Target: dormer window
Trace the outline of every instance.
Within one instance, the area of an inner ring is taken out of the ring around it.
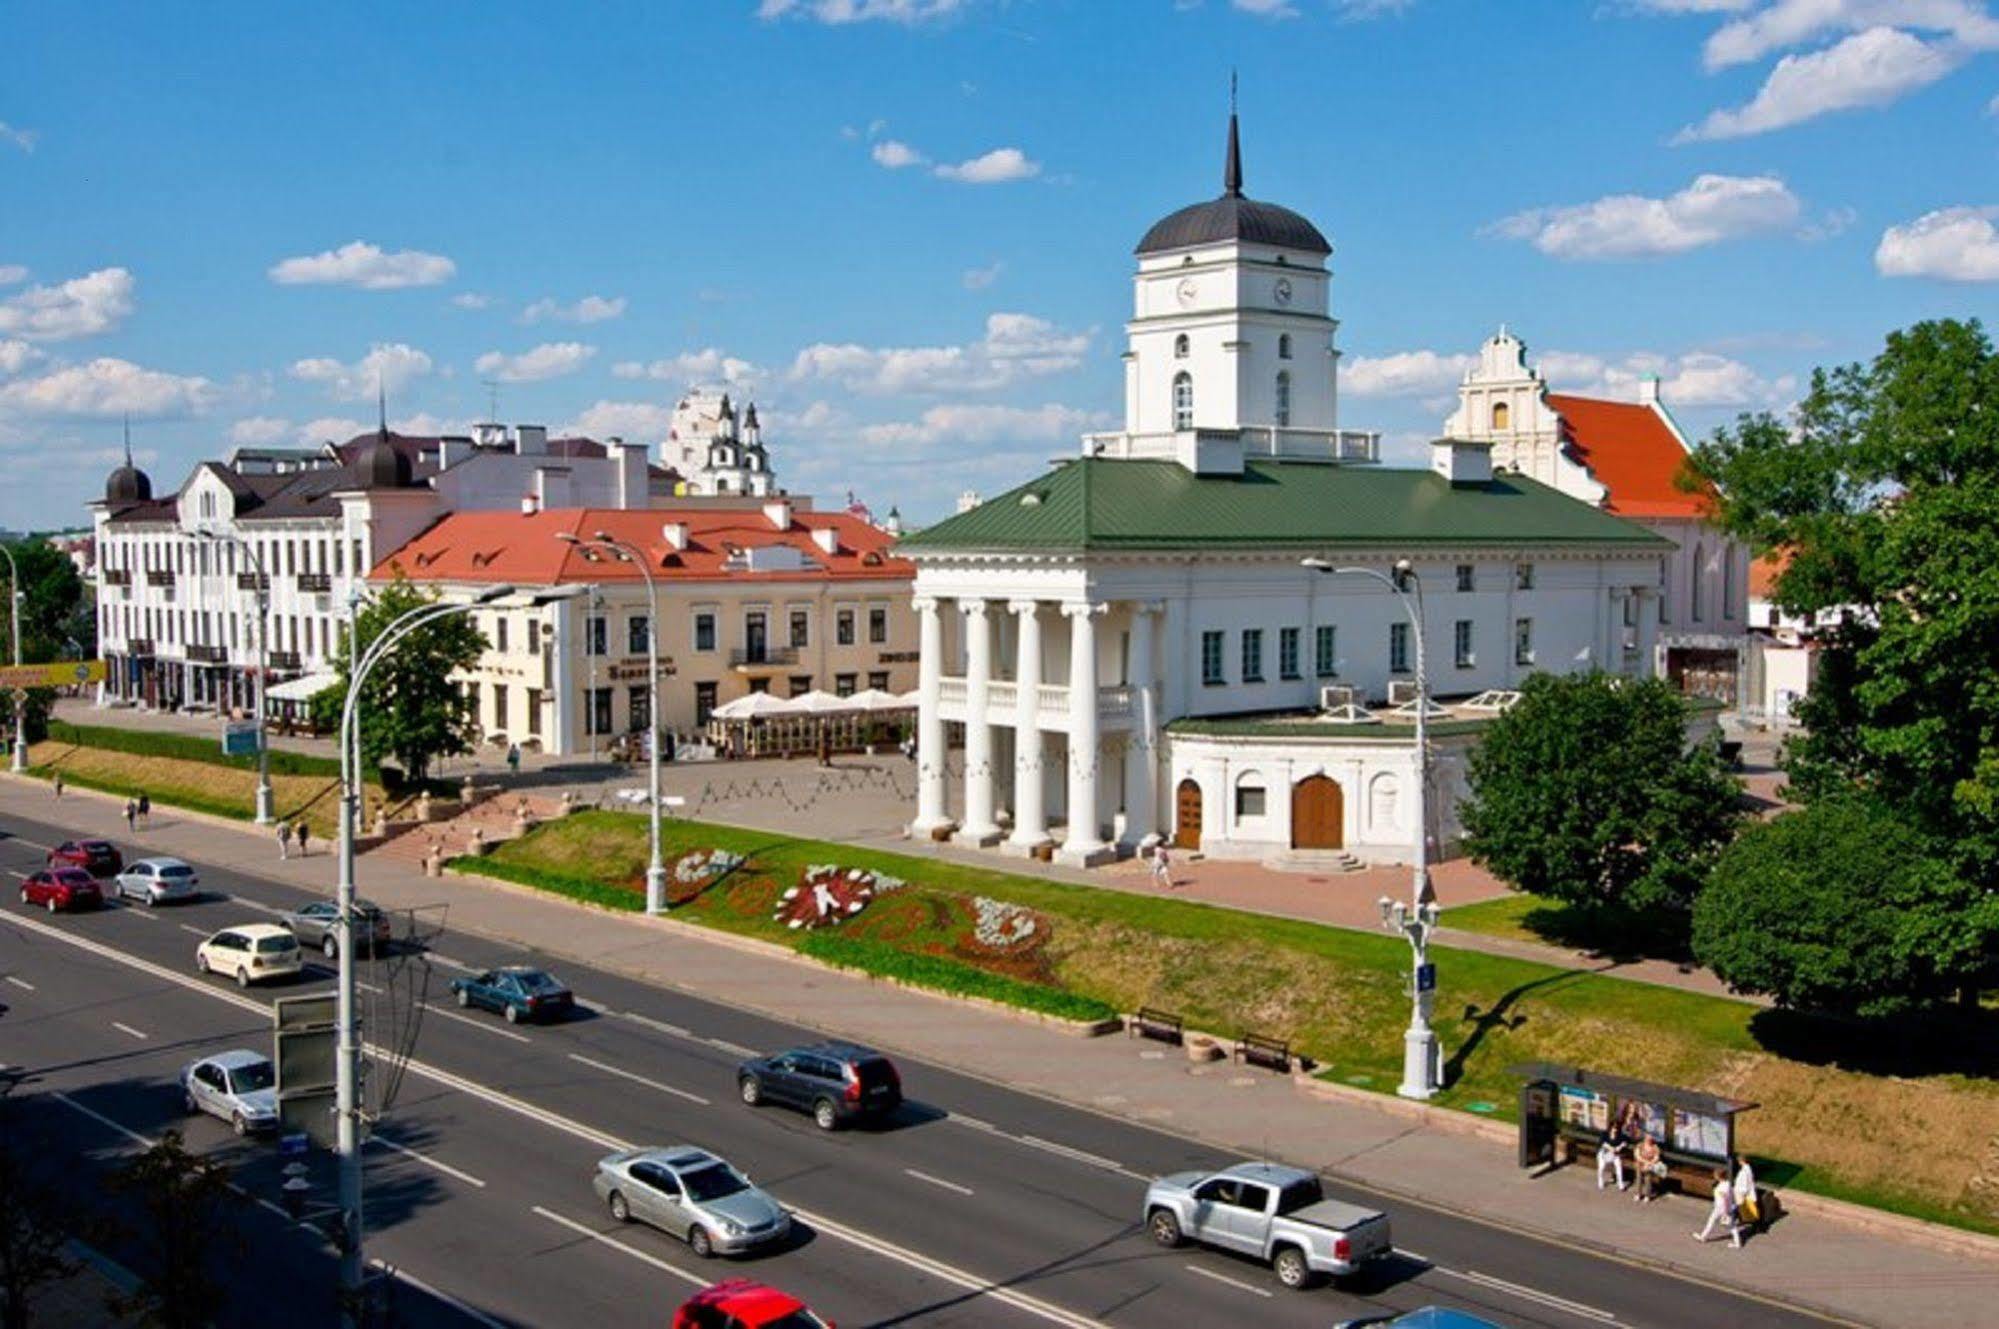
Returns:
[[[1174,352],[1175,358],[1183,359],[1188,357],[1190,350],[1190,340],[1187,334],[1182,333],[1175,337]]]

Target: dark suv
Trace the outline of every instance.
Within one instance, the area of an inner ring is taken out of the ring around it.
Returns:
[[[830,1131],[857,1120],[887,1118],[903,1100],[898,1072],[885,1056],[869,1048],[845,1042],[825,1042],[743,1062],[738,1071],[739,1095],[745,1104],[753,1107],[768,1102],[808,1111],[821,1129]]]
[[[71,840],[62,843],[47,854],[48,867],[73,867],[83,869],[95,877],[107,877],[115,875],[123,869],[122,856],[114,846],[104,840]]]

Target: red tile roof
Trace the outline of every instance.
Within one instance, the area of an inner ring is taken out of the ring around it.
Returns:
[[[1605,508],[1622,516],[1704,518],[1713,512],[1708,492],[1683,492],[1673,481],[1688,453],[1676,432],[1656,409],[1649,404],[1616,402],[1550,392],[1546,400],[1564,418],[1566,442],[1572,455],[1608,490]]]
[[[577,547],[557,538],[559,532],[587,538],[601,531],[644,550],[656,578],[665,581],[792,581],[819,579],[913,579],[915,565],[888,552],[894,537],[844,513],[793,512],[789,530],[778,531],[760,509],[568,509],[526,513],[515,511],[467,511],[450,514],[378,563],[370,579],[391,580],[398,568],[412,580],[545,586],[582,582],[637,582],[641,576],[634,566],[613,560],[588,562]],[[781,545],[797,548],[813,566],[794,571],[742,571],[724,567],[732,552]],[[666,538],[664,526],[682,522],[688,529],[687,547],[676,551]],[[815,541],[811,532],[828,529],[837,533],[836,552],[827,555]]]
[[[1777,580],[1791,560],[1791,551],[1787,548],[1780,548],[1754,560],[1749,568],[1749,593],[1752,598],[1767,600],[1771,598]]]

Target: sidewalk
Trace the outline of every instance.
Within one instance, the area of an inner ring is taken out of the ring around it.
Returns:
[[[1999,1287],[1999,1243],[1881,1215],[1863,1225],[1827,1216],[1838,1207],[1804,1196],[1788,1197],[1791,1215],[1740,1252],[1690,1241],[1704,1206],[1688,1198],[1641,1207],[1596,1192],[1589,1168],[1572,1167],[1535,1180],[1514,1166],[1512,1146],[1493,1138],[1491,1123],[1440,1112],[1430,1125],[1397,1100],[1323,1099],[1278,1077],[1215,1063],[1201,1068],[1159,1047],[1116,1038],[1079,1039],[1015,1017],[803,965],[768,949],[666,921],[598,911],[522,889],[455,876],[431,881],[407,864],[369,858],[361,861],[363,891],[391,909],[448,902],[451,929],[532,945],[554,955],[800,1024],[828,1029],[992,1081],[1252,1155],[1274,1146],[1293,1160],[1420,1204],[1865,1323],[1945,1329],[1983,1322]],[[332,855],[279,863],[264,836],[228,823],[161,808],[144,846],[243,869],[325,892],[332,886]],[[126,842],[115,801],[73,791],[57,806],[44,784],[0,780],[0,814],[49,817]]]

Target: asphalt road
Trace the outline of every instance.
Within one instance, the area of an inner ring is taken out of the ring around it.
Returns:
[[[444,933],[418,959],[362,965],[370,1038],[387,1038],[412,991],[423,990],[412,1062],[368,1152],[367,1252],[399,1271],[394,1304],[405,1323],[564,1326],[660,1325],[688,1290],[726,1276],[750,1276],[794,1291],[841,1325],[1316,1326],[1435,1304],[1458,1306],[1507,1326],[1822,1325],[1809,1314],[1331,1182],[1330,1195],[1390,1210],[1399,1254],[1350,1285],[1289,1293],[1259,1264],[1213,1251],[1157,1249],[1138,1227],[1138,1205],[1151,1175],[1233,1161],[1199,1144],[898,1056],[909,1104],[883,1128],[822,1134],[803,1115],[737,1103],[732,1070],[744,1054],[823,1034],[470,936]],[[19,820],[0,828],[0,998],[12,1008],[0,1023],[0,1055],[55,1158],[86,1176],[143,1137],[181,1126],[193,1148],[227,1157],[252,1200],[245,1257],[231,1263],[243,1293],[225,1324],[265,1323],[278,1304],[307,1324],[332,1322],[333,1257],[310,1229],[289,1223],[274,1206],[282,1162],[269,1142],[236,1140],[219,1120],[184,1117],[174,1075],[189,1059],[230,1046],[269,1051],[271,997],[326,989],[331,969],[315,965],[301,981],[245,991],[192,969],[197,937],[313,899],[294,887],[199,864],[207,894],[188,905],[53,916],[18,906],[11,888],[66,831]],[[594,1161],[613,1147],[692,1142],[727,1157],[800,1214],[800,1234],[783,1250],[747,1259],[703,1262],[665,1234],[612,1222],[589,1188]],[[446,985],[455,971],[507,962],[543,963],[574,987],[585,1009],[563,1025],[519,1028],[450,1006]],[[331,1200],[332,1168],[323,1155],[312,1160],[316,1202]]]

